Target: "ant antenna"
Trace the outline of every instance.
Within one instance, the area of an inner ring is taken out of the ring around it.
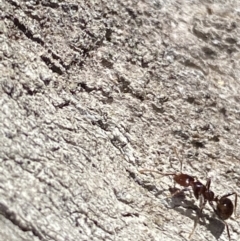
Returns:
[[[148,169],[142,169],[144,170],[139,170],[140,173],[144,173],[149,172],[157,173],[164,176],[168,176],[172,175],[173,176],[177,174],[173,173],[163,173],[159,171]]]
[[[237,205],[237,193],[235,191],[235,205],[234,214],[237,219],[239,216],[238,217],[236,213]]]
[[[182,158],[180,158],[177,150],[176,147],[174,147],[174,151],[177,157],[180,162],[180,173],[182,173],[182,170],[183,162]]]

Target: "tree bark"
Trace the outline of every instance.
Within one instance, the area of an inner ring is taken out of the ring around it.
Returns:
[[[0,237],[4,240],[14,241],[25,240],[63,241],[88,240],[140,240],[186,240],[191,232],[199,209],[199,201],[194,198],[191,190],[183,196],[169,197],[169,187],[173,187],[173,177],[150,173],[142,174],[138,171],[146,168],[169,173],[183,172],[198,178],[204,185],[208,177],[212,178],[211,191],[220,196],[233,191],[240,193],[239,141],[240,127],[239,105],[240,93],[239,39],[240,35],[238,1],[165,1],[137,0],[127,1],[75,1],[44,1],[0,0],[0,179]],[[226,229],[207,203],[192,240],[228,240]],[[239,220],[233,216],[228,222],[232,240],[240,240]]]

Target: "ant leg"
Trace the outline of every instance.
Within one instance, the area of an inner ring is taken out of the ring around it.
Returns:
[[[206,204],[207,200],[204,199],[204,201],[202,201],[203,196],[201,196],[200,203],[200,207],[199,214],[197,214],[197,216],[194,222],[194,226],[192,230],[192,231],[189,236],[189,239],[191,239],[191,237],[194,233],[198,223],[199,223],[200,216],[202,213],[202,211],[204,207]]]
[[[209,177],[207,180],[206,186],[205,184],[207,190],[209,191],[210,189],[211,179]]]
[[[214,206],[212,201],[209,201],[209,203],[215,213],[217,213],[217,211]]]
[[[198,215],[194,222],[194,226],[191,233],[190,234],[188,238],[190,239],[188,240],[190,240],[195,231],[196,228],[198,223],[199,223],[199,217]]]
[[[173,189],[171,188],[168,188],[173,190],[174,190],[174,188],[176,191],[175,192],[173,191],[174,192],[169,195],[168,196],[172,198],[177,195],[184,192],[186,189],[187,188],[180,189],[182,190],[177,190],[175,188],[175,186],[175,184]],[[171,190],[170,191],[171,193]]]
[[[200,203],[200,213],[201,215],[204,207],[205,207],[207,200],[205,198],[203,202],[201,200]]]
[[[227,230],[229,241],[231,241],[231,239],[228,225],[225,221],[223,221]]]

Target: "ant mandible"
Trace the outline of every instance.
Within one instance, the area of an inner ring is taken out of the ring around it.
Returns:
[[[230,234],[228,224],[224,221],[232,215],[234,208],[232,201],[228,197],[235,194],[235,215],[236,217],[237,196],[236,192],[229,193],[221,197],[215,196],[214,192],[210,190],[211,178],[208,179],[206,185],[203,184],[198,180],[194,177],[187,174],[182,173],[182,160],[179,157],[175,148],[174,150],[181,165],[180,169],[181,171],[180,173],[163,173],[158,171],[146,169],[140,171],[140,173],[151,172],[157,173],[161,175],[168,176],[173,176],[174,182],[178,184],[183,187],[191,187],[193,191],[195,198],[200,200],[199,208],[200,208],[199,214],[195,220],[193,229],[189,236],[189,240],[190,239],[195,230],[197,225],[199,221],[199,215],[202,214],[203,209],[208,201],[210,205],[218,217],[226,226],[229,239],[230,241]],[[182,190],[176,192],[171,196],[173,196],[182,191]],[[216,208],[214,207],[213,202],[216,202]]]

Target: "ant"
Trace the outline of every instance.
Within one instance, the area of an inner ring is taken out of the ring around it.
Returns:
[[[228,224],[224,221],[232,216],[233,210],[236,217],[237,196],[236,192],[229,193],[221,197],[215,196],[214,192],[210,190],[211,179],[209,177],[207,180],[206,185],[202,184],[199,180],[192,176],[187,174],[182,173],[182,161],[179,157],[175,148],[174,150],[177,156],[181,166],[180,168],[181,172],[179,174],[175,173],[163,173],[158,171],[146,169],[140,171],[140,173],[150,172],[154,172],[166,176],[173,176],[174,182],[178,184],[183,187],[191,187],[194,195],[197,200],[200,199],[199,209],[199,214],[195,220],[193,229],[189,236],[189,240],[194,232],[199,221],[199,217],[202,213],[203,209],[208,202],[213,209],[215,213],[218,217],[226,226],[229,240],[230,240],[230,234]],[[235,194],[235,209],[232,201],[228,197]],[[172,194],[172,197],[178,193],[184,190],[179,190]],[[213,202],[216,202],[216,208],[214,207]]]

